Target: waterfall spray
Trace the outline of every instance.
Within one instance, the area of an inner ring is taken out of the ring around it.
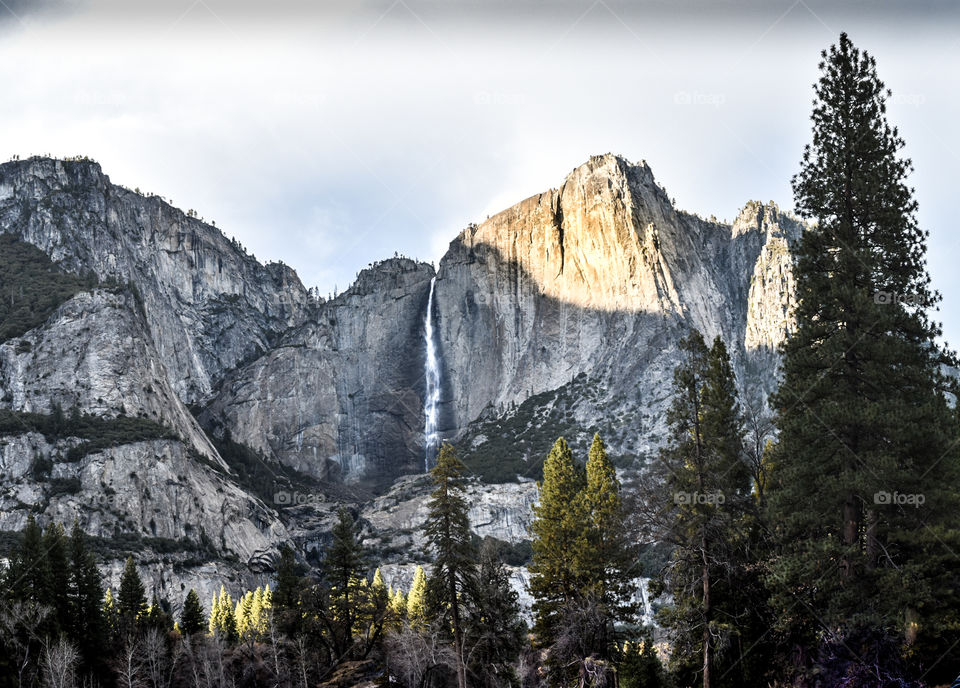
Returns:
[[[433,314],[433,303],[436,277],[432,277],[431,281],[425,323],[426,354],[425,359],[425,398],[424,402],[425,424],[424,432],[425,446],[425,458],[424,463],[425,471],[429,471],[432,456],[438,442],[438,410],[440,398],[440,372],[434,333]]]

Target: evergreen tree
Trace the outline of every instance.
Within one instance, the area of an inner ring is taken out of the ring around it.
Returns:
[[[500,558],[495,545],[488,540],[481,549],[477,584],[465,614],[466,635],[470,640],[467,651],[470,682],[472,686],[495,688],[518,684],[514,665],[523,646],[526,626],[520,617],[520,607],[517,594],[510,585],[509,573]]]
[[[609,618],[606,632],[599,638],[592,652],[605,659],[612,659],[614,650],[614,622],[630,622],[636,611],[636,606],[633,600],[636,590],[635,580],[640,573],[635,567],[636,554],[629,540],[624,507],[620,494],[620,484],[599,434],[595,434],[586,466],[586,484],[582,493],[589,527],[583,561],[583,567],[591,593],[600,603],[602,610]]]
[[[71,533],[70,542],[70,574],[68,595],[70,604],[71,637],[77,645],[87,668],[102,662],[102,651],[106,638],[106,624],[103,614],[103,600],[104,596],[100,574],[93,555],[87,548],[86,536],[75,520]]]
[[[466,674],[464,654],[461,596],[469,593],[475,585],[477,553],[472,541],[465,492],[464,475],[466,468],[456,455],[453,446],[444,441],[436,460],[436,464],[430,471],[435,488],[428,503],[429,513],[424,529],[427,539],[435,554],[432,582],[443,604],[443,610],[449,614],[449,621],[453,631],[453,639],[459,688],[466,688]]]
[[[301,569],[297,562],[293,549],[286,543],[280,547],[280,555],[276,570],[275,579],[276,583],[273,595],[273,605],[277,618],[278,627],[289,635],[294,635],[300,628],[302,624],[301,593]]]
[[[147,626],[162,631],[169,631],[173,626],[173,620],[169,613],[164,609],[164,605],[154,595],[143,618]]]
[[[219,609],[219,600],[218,595],[214,593],[211,599],[210,612],[207,626],[209,635],[214,635],[217,631],[219,627],[220,612]]]
[[[338,520],[332,531],[332,541],[322,565],[322,575],[327,588],[329,610],[324,619],[334,656],[343,657],[352,649],[354,631],[358,623],[358,613],[368,594],[362,585],[367,567],[356,523],[348,510],[341,508],[338,513]]]
[[[104,596],[104,600],[102,609],[104,624],[108,634],[112,638],[116,638],[120,630],[120,620],[117,602],[110,588],[107,588]]]
[[[665,670],[655,649],[651,632],[647,630],[641,634],[639,641],[628,643],[624,649],[618,668],[619,688],[665,688],[669,685]]]
[[[214,635],[219,635],[230,641],[235,641],[237,637],[237,628],[235,614],[235,606],[231,596],[226,590],[225,586],[221,585],[219,595],[215,596],[211,608],[209,627],[210,633]]]
[[[544,478],[539,487],[539,502],[534,508],[534,520],[531,526],[533,537],[533,559],[531,567],[530,591],[534,598],[534,632],[538,646],[547,647],[556,641],[565,606],[575,600],[582,594],[585,577],[583,572],[585,537],[589,529],[589,521],[580,492],[585,485],[585,475],[575,464],[570,448],[561,436],[555,443],[544,464]]]
[[[427,582],[426,575],[422,567],[419,564],[416,568],[409,593],[406,597],[406,616],[412,626],[421,626],[426,624],[426,600]]]
[[[41,544],[46,561],[47,576],[46,581],[47,589],[45,595],[47,604],[52,607],[51,624],[50,629],[52,633],[69,632],[72,624],[69,592],[70,588],[70,571],[68,545],[63,526],[59,523],[51,522],[44,533]]]
[[[5,578],[5,585],[12,600],[48,605],[47,593],[51,586],[51,576],[49,562],[44,551],[42,530],[31,512],[27,518],[27,523],[21,535],[19,543],[11,555]]]
[[[179,625],[183,634],[189,636],[198,633],[203,630],[204,626],[205,614],[201,603],[199,597],[193,588],[188,593],[185,599]]]
[[[393,622],[393,628],[399,628],[407,617],[407,596],[402,590],[398,589],[392,594],[390,604],[392,612]]]
[[[960,630],[960,574],[952,554],[957,551],[957,422],[946,401],[940,365],[946,358],[936,339],[941,330],[927,315],[938,301],[925,268],[926,236],[914,217],[917,206],[906,180],[913,165],[899,154],[904,142],[886,120],[885,101],[889,94],[878,77],[873,57],[857,49],[843,33],[838,44],[823,53],[813,112],[813,141],[804,151],[800,172],[793,179],[795,206],[802,216],[814,221],[795,249],[796,330],[783,347],[783,379],[774,400],[779,431],[768,502],[780,549],[769,576],[781,624],[810,656],[818,634],[826,626],[835,637],[858,636],[864,628],[884,629],[890,637],[892,663],[903,647],[918,667],[938,667],[924,680],[949,682],[950,676],[938,673],[960,664],[960,655],[950,639]]]
[[[132,557],[128,557],[121,577],[117,600],[117,610],[125,631],[133,629],[148,610],[144,586],[142,582]]]
[[[733,653],[717,654],[717,646],[749,648],[740,641],[738,620],[745,610],[739,590],[746,575],[749,553],[744,541],[751,528],[753,505],[749,470],[743,455],[743,432],[734,376],[724,344],[718,337],[710,350],[695,329],[680,345],[685,357],[675,372],[674,397],[668,416],[671,432],[670,442],[660,455],[660,482],[653,490],[661,495],[656,524],[658,538],[674,545],[673,557],[661,583],[672,594],[673,602],[661,610],[658,620],[671,631],[673,641],[672,664],[681,684],[701,683],[706,688],[737,682],[729,669],[742,659]]]

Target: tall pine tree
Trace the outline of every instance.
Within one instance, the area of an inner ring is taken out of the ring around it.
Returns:
[[[353,646],[353,635],[358,623],[358,613],[364,602],[368,592],[363,588],[367,566],[354,519],[347,509],[341,508],[338,513],[338,520],[332,531],[333,540],[326,553],[322,568],[323,577],[327,588],[328,609],[323,618],[334,656],[339,657],[345,656]]]
[[[122,632],[129,632],[135,629],[148,610],[145,589],[132,557],[128,557],[121,577],[117,600],[117,606]]]
[[[636,556],[629,539],[624,506],[620,494],[620,483],[599,434],[595,434],[586,463],[586,483],[581,493],[588,522],[587,539],[582,565],[586,575],[586,584],[608,618],[605,631],[597,640],[592,652],[605,659],[614,657],[614,627],[617,622],[630,622],[637,610],[633,600],[636,590],[635,580],[641,572],[635,568]]]
[[[960,576],[954,552],[960,551],[957,533],[957,424],[944,395],[946,385],[939,368],[945,357],[936,339],[940,332],[927,313],[938,301],[925,268],[926,236],[914,217],[917,207],[906,179],[913,165],[899,154],[904,142],[887,120],[885,102],[889,94],[878,77],[873,57],[857,49],[843,33],[838,44],[823,52],[812,117],[814,138],[804,151],[800,172],[793,179],[796,209],[813,224],[803,235],[795,255],[797,329],[783,347],[783,380],[774,400],[779,431],[769,508],[780,548],[770,574],[778,616],[808,654],[827,631],[850,647],[865,630],[876,629],[888,635],[892,662],[903,647],[918,667],[957,667],[960,656],[949,640],[958,632]]]
[[[75,520],[71,533],[70,542],[70,572],[68,593],[70,608],[71,634],[79,649],[87,668],[99,663],[107,632],[102,608],[104,595],[101,577],[93,555],[89,550],[86,543],[86,535]]]
[[[726,347],[718,337],[709,350],[700,333],[695,330],[680,344],[685,357],[675,372],[674,397],[668,416],[671,431],[670,444],[661,452],[659,468],[661,479],[651,498],[660,508],[654,513],[653,524],[658,538],[675,546],[671,561],[660,582],[673,597],[672,603],[662,609],[658,617],[673,637],[672,665],[679,682],[686,684],[700,683],[706,688],[722,685],[737,685],[738,677],[730,675],[729,669],[741,660],[734,652],[718,653],[718,647],[744,646],[734,641],[741,630],[737,620],[744,610],[739,590],[746,566],[744,541],[753,508],[749,470],[743,455],[743,427],[736,394],[736,386]]]
[[[435,554],[431,583],[442,603],[443,610],[449,614],[449,621],[453,631],[454,650],[459,688],[467,688],[464,652],[463,619],[460,597],[468,595],[475,585],[477,553],[472,541],[463,478],[466,468],[456,455],[451,444],[444,442],[431,473],[435,488],[428,503],[429,515],[425,525],[426,536]]]

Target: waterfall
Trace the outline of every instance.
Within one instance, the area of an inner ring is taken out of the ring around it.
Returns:
[[[425,381],[425,398],[424,403],[425,425],[424,431],[425,449],[425,457],[424,462],[425,472],[430,470],[431,459],[438,443],[438,413],[440,398],[440,371],[434,332],[433,313],[433,303],[436,280],[435,275],[431,280],[425,323],[426,352],[424,373]]]

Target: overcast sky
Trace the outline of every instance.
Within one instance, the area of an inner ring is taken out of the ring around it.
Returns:
[[[951,344],[960,344],[960,244],[954,228],[960,152],[956,126],[960,108],[960,3],[928,1],[704,0],[700,2],[534,1],[247,2],[243,0],[0,0],[0,155],[90,155],[118,183],[163,195],[183,209],[193,208],[264,260],[283,260],[324,293],[347,286],[361,267],[395,252],[436,261],[460,228],[552,186],[593,153],[617,152],[632,160],[646,160],[680,208],[731,220],[750,198],[792,207],[789,182],[810,134],[808,119],[819,53],[845,29],[857,45],[876,55],[880,75],[894,92],[888,115],[900,128],[916,167],[914,178],[922,225],[931,230],[931,273],[945,300],[941,315]]]

